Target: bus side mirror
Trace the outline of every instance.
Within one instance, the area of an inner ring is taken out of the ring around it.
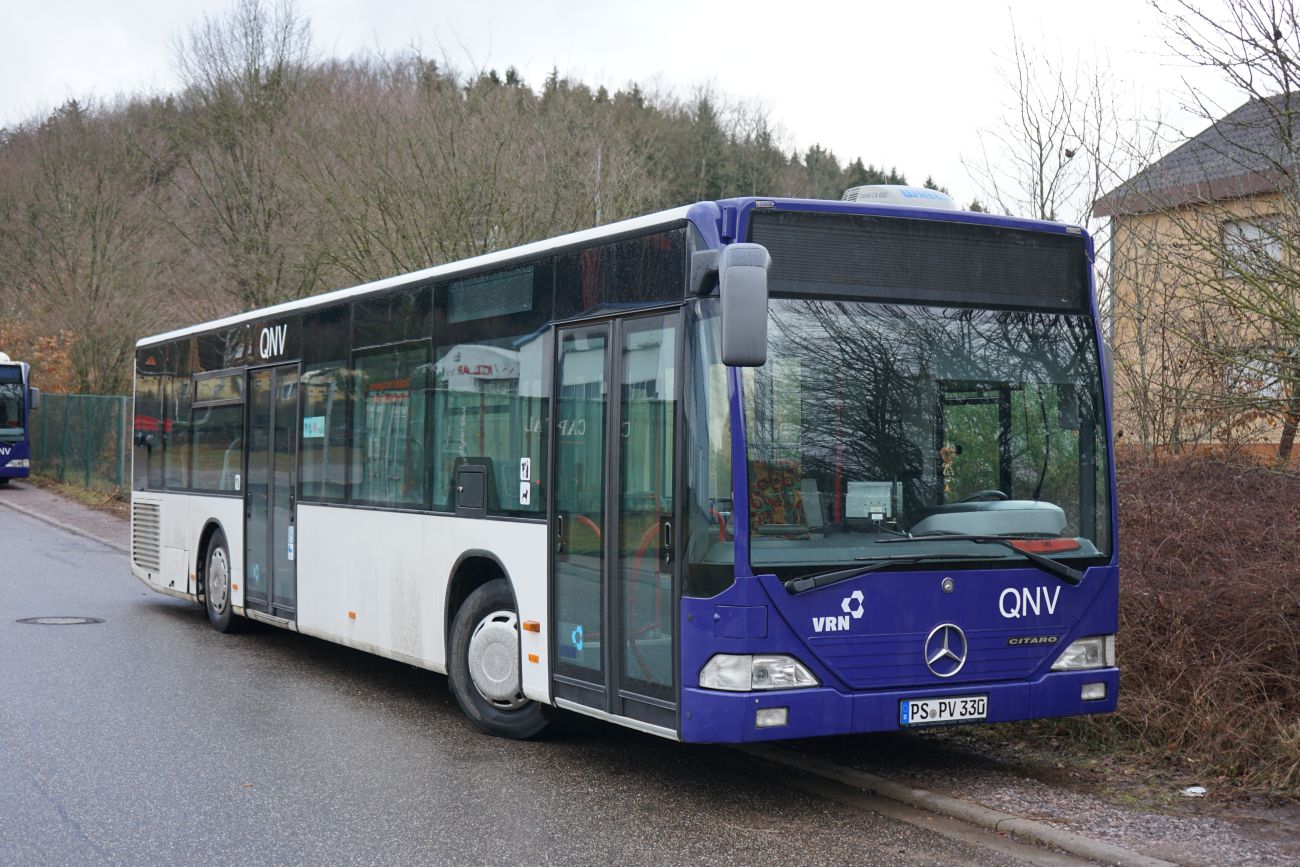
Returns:
[[[768,291],[767,278],[771,260],[767,250],[761,244],[737,243],[723,248],[718,263],[721,312],[721,353],[723,363],[730,366],[756,367],[763,366],[767,359]]]
[[[29,387],[29,405],[31,410],[36,410],[40,408],[41,398],[41,393],[39,389],[35,387]]]

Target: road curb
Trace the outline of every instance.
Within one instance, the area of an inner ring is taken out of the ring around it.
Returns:
[[[968,801],[919,789],[915,789],[868,772],[842,766],[780,748],[764,745],[749,745],[738,748],[743,752],[773,763],[841,783],[924,810],[935,812],[997,832],[1005,832],[1087,859],[1121,867],[1176,867],[1173,863],[1141,854],[1112,843],[1096,840],[1071,831],[990,808]]]
[[[78,527],[58,520],[38,511],[18,505],[0,497],[0,506],[4,506],[32,518],[54,526],[65,531],[91,540],[123,553],[129,554],[129,548],[119,543],[102,537]]]

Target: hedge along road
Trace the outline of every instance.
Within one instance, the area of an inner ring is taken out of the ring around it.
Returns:
[[[213,632],[199,607],[154,594],[130,576],[126,554],[6,508],[0,511],[0,863],[408,863],[448,862],[855,863],[1002,863],[1057,860],[1046,852],[970,831],[935,833],[914,818],[890,819],[720,748],[684,746],[622,729],[570,719],[542,741],[516,743],[483,736],[460,715],[441,676],[268,626],[230,637]],[[35,626],[19,619],[49,617],[98,617],[103,623]]]

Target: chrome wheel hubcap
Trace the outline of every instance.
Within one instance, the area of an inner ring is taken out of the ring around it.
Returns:
[[[504,710],[513,710],[524,706],[528,701],[521,692],[518,619],[513,611],[503,610],[490,613],[477,624],[470,638],[468,650],[468,667],[471,680],[482,697],[495,706]]]
[[[210,606],[215,612],[220,613],[224,612],[229,600],[229,563],[224,549],[218,548],[210,556],[206,579],[207,586],[206,591]]]

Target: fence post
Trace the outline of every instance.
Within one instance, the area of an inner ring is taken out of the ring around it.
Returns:
[[[127,413],[126,398],[120,397],[116,399],[118,406],[119,422],[116,426],[115,431],[117,442],[116,476],[115,481],[120,495],[124,491],[123,482],[123,474],[125,462],[126,420]]]
[[[83,474],[84,478],[83,487],[91,489],[92,459],[91,442],[94,431],[93,413],[95,400],[92,396],[83,399],[85,423],[83,442]]]
[[[69,403],[70,397],[65,395],[62,402],[63,406],[63,426],[60,450],[59,475],[59,482],[65,481],[65,477],[68,437],[69,413]]]

